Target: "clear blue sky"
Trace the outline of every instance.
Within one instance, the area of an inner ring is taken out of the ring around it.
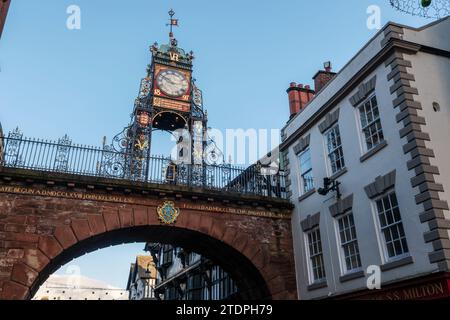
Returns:
[[[183,0],[163,1],[49,0],[43,1],[13,0],[0,44],[0,121],[6,133],[17,125],[29,136],[57,139],[67,133],[76,142],[98,146],[103,136],[111,137],[127,124],[140,81],[150,60],[149,46],[155,41],[162,43],[167,41],[167,11],[172,7],[180,20],[180,28],[174,30],[180,47],[194,51],[196,56],[194,75],[203,92],[211,126],[219,129],[232,128],[281,128],[289,117],[286,89],[291,81],[312,85],[311,78],[326,60],[332,60],[336,72],[378,31],[366,28],[367,6],[380,5],[382,25],[391,20],[416,27],[431,21],[408,16],[390,9],[389,0],[350,0],[340,1],[318,0],[314,1],[298,0],[267,1],[261,0]],[[142,245],[119,247],[105,251],[100,258],[81,259],[82,273],[119,286],[125,285],[129,264]],[[81,7],[81,30],[67,30],[66,25],[66,9],[71,3]],[[121,261],[112,265],[109,261]]]

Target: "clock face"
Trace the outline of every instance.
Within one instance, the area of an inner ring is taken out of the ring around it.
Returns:
[[[176,70],[171,69],[167,69],[160,72],[157,77],[157,82],[158,86],[163,93],[171,97],[180,97],[186,94],[189,87],[189,83],[187,79],[184,74]]]

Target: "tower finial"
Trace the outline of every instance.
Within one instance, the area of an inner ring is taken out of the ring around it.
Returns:
[[[169,21],[170,31],[169,35],[170,41],[173,46],[176,46],[176,39],[174,38],[173,31],[173,27],[176,26],[178,27],[178,19],[174,19],[173,17],[175,14],[176,13],[172,10],[174,9],[170,9],[170,10],[168,13],[170,17]]]

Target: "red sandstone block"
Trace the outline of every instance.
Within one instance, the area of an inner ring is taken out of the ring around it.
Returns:
[[[245,233],[238,233],[237,235],[231,244],[237,251],[242,252],[243,250],[246,246],[249,240],[248,237],[249,236]]]
[[[222,239],[223,236],[225,232],[225,226],[223,222],[221,221],[215,220],[211,229],[210,235],[214,238],[219,240]]]
[[[268,263],[263,269],[259,269],[260,272],[266,282],[268,283],[280,275],[283,275],[286,281],[286,277],[290,274],[290,271],[286,271],[285,269],[279,267],[281,265]],[[294,278],[294,284],[296,283]]]
[[[275,300],[298,300],[298,297],[296,292],[283,291],[272,295],[272,299]]]
[[[23,258],[24,254],[24,250],[22,249],[10,249],[8,250],[7,251],[7,257],[16,259],[20,259]]]
[[[0,267],[12,267],[17,260],[18,259],[10,258],[3,258],[1,259],[0,260]]]
[[[35,231],[36,234],[39,235],[52,235],[54,233],[55,227],[53,226],[38,226]]]
[[[44,253],[37,249],[26,249],[25,252],[23,260],[25,264],[37,271],[40,272],[50,261]]]
[[[26,219],[26,224],[29,225],[37,225],[39,223],[40,219],[40,217],[36,216],[27,216]]]
[[[120,221],[117,213],[104,213],[103,216],[105,223],[106,229],[109,231],[120,228]]]
[[[229,245],[231,245],[231,244],[236,236],[237,231],[236,230],[236,229],[231,227],[227,227],[223,236],[221,240]]]
[[[84,219],[73,219],[71,223],[72,228],[76,236],[79,241],[89,238],[91,236],[91,232],[88,221]]]
[[[183,211],[179,214],[183,214],[187,217],[184,217],[187,219],[186,224],[185,223],[186,228],[193,230],[197,230],[198,226],[200,225],[201,217],[201,213],[199,213],[195,211],[189,211],[185,210],[187,211]]]
[[[88,221],[90,228],[92,231],[92,233],[96,235],[99,234],[106,232],[106,227],[103,219],[103,215],[99,214],[91,215],[93,214],[89,215],[88,216]]]
[[[9,232],[21,233],[25,233],[26,231],[27,226],[26,225],[12,224],[7,224],[5,227],[4,231]]]
[[[157,212],[157,208],[155,207],[148,207],[147,210],[147,217],[148,219],[147,224],[150,225],[159,225],[160,223],[159,218]],[[177,224],[178,224],[180,217],[180,215],[177,220]]]
[[[69,226],[60,226],[55,229],[54,235],[55,237],[64,249],[66,249],[70,247],[75,244],[77,240],[72,230]]]
[[[11,281],[6,281],[3,285],[3,289],[0,296],[0,299],[5,300],[23,300],[27,297],[29,289],[27,287],[15,282]]]
[[[197,230],[205,234],[209,235],[214,220],[210,216],[203,214],[201,217],[200,224]]]
[[[12,271],[12,266],[5,267],[1,267],[0,265],[0,277],[7,277],[9,280],[10,275]]]
[[[63,251],[63,249],[57,240],[52,236],[41,236],[39,239],[39,243],[38,247],[49,259],[53,259]]]
[[[268,284],[268,288],[272,295],[274,295],[284,291],[286,291],[285,280],[282,275],[279,275],[271,280]]]
[[[17,215],[27,216],[28,215],[33,215],[35,213],[35,209],[33,208],[20,208],[16,207],[14,211]],[[37,206],[36,205],[36,203],[34,203],[33,207]]]
[[[4,241],[3,247],[6,248],[10,249],[14,248],[29,249],[33,249],[37,248],[37,241],[36,243],[17,241]]]
[[[33,284],[36,279],[38,275],[38,273],[34,270],[22,263],[18,264],[15,264],[13,268],[11,276],[11,280],[15,281],[28,287],[29,287]]]
[[[15,215],[13,216],[9,216],[5,219],[2,221],[6,223],[21,224],[25,224],[27,218],[28,217],[19,215]]]
[[[253,260],[251,259],[260,251],[260,247],[255,241],[251,240],[249,240],[248,244],[242,252],[249,260]]]
[[[3,239],[7,241],[11,241],[30,242],[37,242],[38,240],[38,236],[34,234],[26,233],[2,232],[4,233],[1,233],[0,234],[0,239],[2,239],[2,237],[4,237]]]
[[[251,260],[256,267],[260,270],[264,269],[268,261],[268,254],[265,249],[266,248],[261,247],[257,254],[253,257],[252,258]]]
[[[120,223],[122,227],[129,227],[133,226],[133,213],[131,208],[121,208],[120,207],[119,212]]]
[[[147,225],[148,222],[147,217],[147,208],[145,207],[137,207],[133,208],[134,221],[134,225],[138,226]]]
[[[28,233],[35,233],[37,230],[36,226],[26,225],[25,228],[25,232]]]

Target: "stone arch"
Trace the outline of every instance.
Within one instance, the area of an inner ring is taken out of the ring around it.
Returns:
[[[229,213],[183,209],[175,225],[169,226],[161,224],[157,217],[155,204],[142,205],[110,203],[98,201],[82,201],[62,198],[36,197],[25,195],[8,195],[2,194],[0,200],[10,203],[8,215],[0,221],[9,231],[2,233],[3,249],[11,265],[10,275],[0,279],[0,299],[24,299],[31,298],[42,282],[61,265],[82,254],[104,247],[115,244],[139,241],[151,241],[178,245],[205,255],[224,267],[238,283],[243,299],[296,299],[295,275],[293,270],[292,239],[290,231],[290,220],[276,219],[264,217],[252,217]],[[179,200],[176,205],[182,205],[183,200]],[[16,229],[7,228],[14,225]]]
[[[266,299],[270,297],[270,293],[263,278],[257,268],[252,264],[250,260],[230,246],[207,235],[196,231],[175,227],[159,226],[154,225],[150,226],[137,226],[109,231],[88,238],[78,242],[63,251],[45,265],[31,285],[28,292],[27,298],[32,298],[42,283],[54,272],[61,266],[67,263],[73,259],[87,253],[113,245],[135,242],[143,242],[147,241],[165,243],[183,247],[201,254],[211,259],[223,267],[236,280],[243,299]],[[63,236],[70,237],[70,232],[67,229],[61,232],[69,233]],[[47,256],[49,247],[44,254]]]

